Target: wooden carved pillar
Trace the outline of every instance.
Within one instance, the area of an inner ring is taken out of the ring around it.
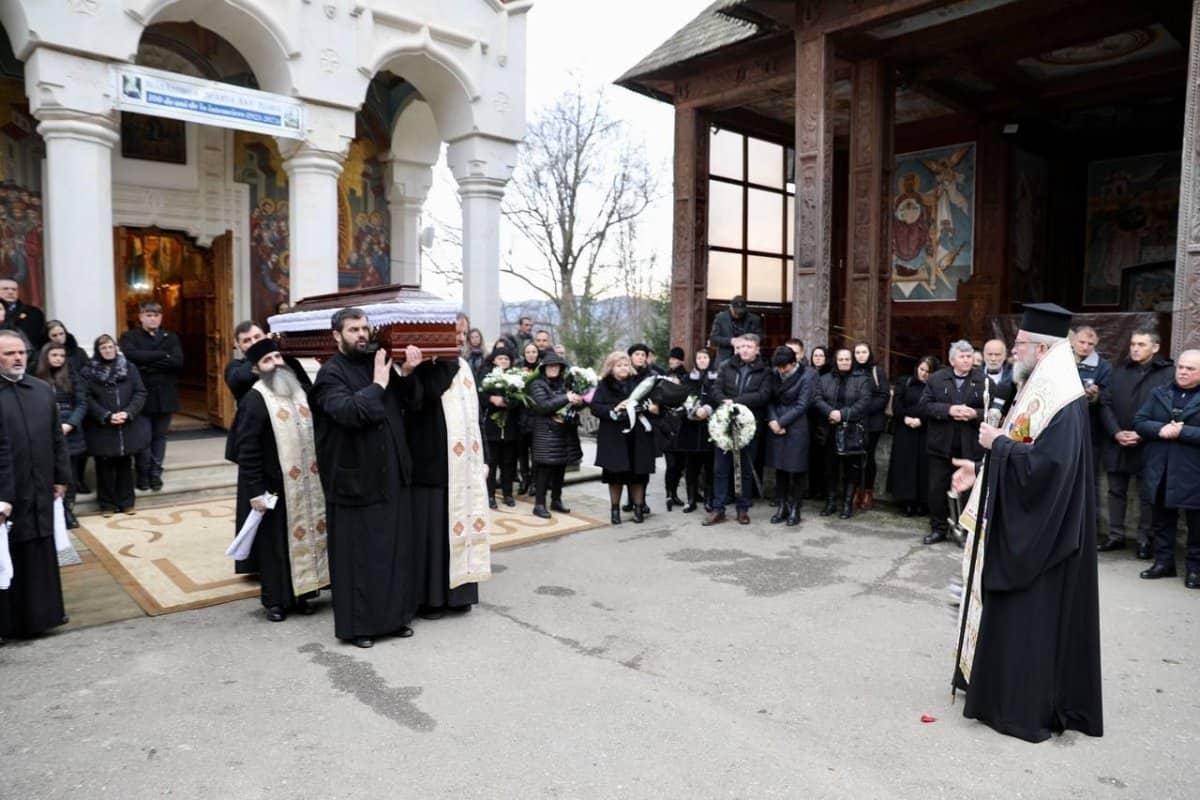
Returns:
[[[824,33],[807,39],[798,33],[796,68],[796,134],[795,175],[796,191],[795,250],[791,330],[809,346],[831,342],[829,326],[833,177],[833,44]]]
[[[872,343],[882,363],[887,363],[890,344],[891,289],[890,190],[894,160],[893,147],[893,105],[894,91],[890,69],[880,60],[857,62],[853,67],[850,136],[849,213],[848,217],[849,253],[845,290],[846,304],[846,336],[848,343],[863,340]]]
[[[1200,70],[1200,1],[1193,4],[1191,44],[1183,146],[1174,298],[1172,328],[1171,355],[1176,357],[1186,349],[1200,348],[1200,183]]]
[[[673,346],[683,347],[689,353],[705,344],[708,332],[705,327],[705,302],[707,290],[707,202],[709,151],[708,127],[703,114],[694,108],[676,107],[674,161],[674,235],[671,289],[671,341]]]

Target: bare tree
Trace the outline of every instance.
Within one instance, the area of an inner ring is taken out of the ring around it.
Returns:
[[[501,270],[523,281],[557,308],[561,340],[581,363],[594,362],[610,348],[617,334],[597,300],[625,287],[630,271],[640,268],[636,252],[636,221],[656,197],[656,182],[648,164],[620,121],[612,119],[606,111],[603,90],[587,96],[579,86],[565,93],[530,123],[516,172],[506,194],[505,215],[532,250],[534,264],[507,263]]]

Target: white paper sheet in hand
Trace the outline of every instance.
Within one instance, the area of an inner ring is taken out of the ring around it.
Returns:
[[[54,536],[55,549],[60,552],[72,548],[65,520],[65,511],[64,500],[61,496],[54,499],[53,514]]]
[[[9,543],[8,534],[12,523],[4,522],[0,527],[0,590],[8,590],[11,585],[11,581],[13,577],[13,566],[9,550]]]
[[[252,508],[239,532],[227,550],[226,555],[238,560],[244,560],[248,558],[260,523],[265,513]],[[269,510],[274,509],[277,503],[277,496],[267,492],[261,497]]]

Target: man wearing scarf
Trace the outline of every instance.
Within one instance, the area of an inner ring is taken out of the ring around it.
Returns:
[[[238,495],[245,500],[237,507],[237,526],[239,530],[252,509],[265,512],[253,544],[252,554],[259,567],[261,582],[261,601],[271,622],[283,621],[289,609],[304,614],[312,613],[307,601],[329,583],[325,498],[319,480],[312,417],[303,385],[285,362],[275,341],[263,338],[246,349],[245,356],[259,378],[239,403],[235,445],[238,467]],[[278,497],[274,509],[269,511],[264,497],[268,492]]]
[[[1000,732],[1035,743],[1055,733],[1071,728],[1092,736],[1102,736],[1095,504],[1088,403],[1067,338],[1070,312],[1052,304],[1028,304],[1014,343],[1013,377],[1020,390],[1000,427],[982,423],[978,443],[990,452],[983,481],[975,487],[976,463],[959,458],[952,485],[959,493],[975,486],[961,520],[971,534],[964,553],[964,599],[960,617],[954,686],[967,692],[963,716],[980,720]]]
[[[408,346],[402,367],[394,367],[385,348],[372,351],[369,322],[364,310],[351,307],[333,313],[331,327],[338,350],[320,369],[309,397],[313,412],[320,474],[327,506],[329,567],[332,581],[336,637],[362,647],[373,647],[374,637],[383,635],[412,636],[409,623],[416,614],[424,555],[420,538],[414,534],[411,490],[413,467],[403,416],[405,409],[421,406],[420,382],[409,377],[424,357],[418,347]]]
[[[64,497],[71,474],[69,454],[60,423],[54,392],[49,385],[26,374],[26,341],[20,333],[0,329],[0,518],[0,524],[11,522],[8,538],[13,570],[11,585],[0,593],[0,638],[33,636],[67,622],[54,540],[53,509],[55,497]]]

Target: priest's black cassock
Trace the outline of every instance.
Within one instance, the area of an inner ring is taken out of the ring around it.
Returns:
[[[244,358],[239,358],[231,361],[226,367],[224,375],[225,383],[233,395],[238,407],[227,434],[225,459],[234,463],[238,463],[237,450],[238,424],[241,412],[240,406],[243,399],[258,380],[259,376],[253,369],[254,365]],[[299,361],[289,356],[284,356],[285,362],[307,392],[311,387],[311,380]],[[252,551],[248,559],[235,561],[235,573],[240,574],[254,574],[260,571],[256,551]],[[237,507],[239,514],[238,526],[234,533],[240,529],[244,516],[248,513],[250,500],[257,495],[244,495],[242,485],[239,480]]]
[[[0,458],[12,467],[12,488],[9,494],[0,498],[13,506],[9,536],[9,548],[14,574],[10,588],[0,592],[0,637],[32,636],[64,623],[66,619],[57,556],[53,536],[54,484],[69,484],[71,477],[69,454],[61,428],[54,392],[47,383],[27,375],[16,382],[0,377],[0,414],[10,450],[7,458],[0,452]]]
[[[407,412],[405,418],[411,452],[416,466],[412,484],[414,527],[420,542],[417,546],[423,561],[420,601],[422,609],[436,610],[445,607],[465,607],[478,602],[478,583],[471,582],[454,589],[449,589],[449,535],[447,427],[441,397],[452,384],[460,366],[457,358],[423,362],[412,374],[420,381],[422,401],[420,408]]]
[[[1080,397],[1059,411],[1032,443],[1017,442],[1001,434],[993,443],[987,475],[990,515],[985,542],[982,613],[969,688],[956,668],[955,686],[967,689],[964,716],[980,720],[1003,733],[1036,743],[1068,728],[1099,737],[1103,731],[1102,714],[1095,516],[1090,511],[1096,502],[1090,450],[1090,427],[1086,398]]]
[[[395,633],[412,620],[417,610],[422,563],[418,561],[417,537],[414,533],[411,492],[412,463],[403,420],[404,408],[419,405],[421,396],[419,381],[392,373],[386,390],[373,382],[373,354],[349,356],[339,352],[321,367],[308,399],[313,410],[319,468],[327,505],[329,559],[336,637],[347,640]]]
[[[235,450],[238,466],[238,501],[236,525],[239,532],[251,510],[250,500],[269,491],[278,496],[275,508],[264,515],[259,525],[252,547],[250,560],[256,564],[260,575],[262,606],[269,608],[276,606],[286,610],[295,606],[297,599],[293,590],[288,537],[288,515],[284,481],[273,427],[266,402],[259,391],[248,391],[238,404],[238,423]]]

